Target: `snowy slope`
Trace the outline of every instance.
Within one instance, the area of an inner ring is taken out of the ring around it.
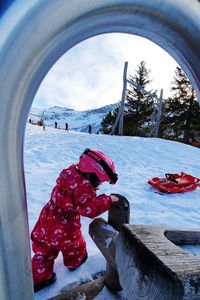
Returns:
[[[56,106],[43,110],[38,109],[33,107],[30,112],[29,116],[33,121],[37,121],[42,118],[47,126],[54,127],[56,121],[58,124],[58,128],[63,129],[65,128],[65,123],[68,123],[69,129],[70,130],[81,132],[88,132],[88,125],[90,124],[92,127],[92,131],[96,133],[99,131],[101,121],[108,113],[108,112],[113,110],[120,105],[117,103],[115,104],[111,104],[100,108],[83,111],[79,111],[71,109],[64,107],[60,107]]]
[[[200,177],[200,149],[180,143],[153,138],[127,137],[123,137],[72,132],[67,132],[47,127],[45,132],[41,127],[28,124],[27,127],[25,141],[25,170],[28,200],[28,209],[30,230],[32,229],[44,204],[49,200],[50,194],[56,179],[62,169],[73,163],[77,162],[79,156],[86,147],[100,149],[106,153],[114,160],[119,176],[119,180],[115,186],[105,184],[101,186],[100,192],[113,193],[118,193],[123,195],[130,201],[131,211],[131,224],[146,224],[163,227],[200,228],[200,189],[190,192],[179,194],[162,194],[155,193],[155,190],[148,185],[147,180],[155,176],[164,176],[165,173],[171,173],[183,171],[197,177]],[[92,241],[88,233],[88,226],[92,220],[86,218],[82,218],[82,230],[86,240],[89,254],[87,262],[76,271],[71,274],[63,265],[61,256],[56,260],[55,271],[57,274],[57,280],[55,284],[35,294],[35,299],[42,300],[49,298],[57,294],[62,287],[76,281],[84,280],[89,278],[93,272],[104,270],[105,266],[105,261],[103,257]],[[113,296],[105,288],[99,297],[95,299],[124,299],[122,294]],[[107,212],[102,217],[107,218]]]

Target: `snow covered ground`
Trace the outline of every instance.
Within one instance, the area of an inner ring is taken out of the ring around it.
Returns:
[[[73,163],[77,162],[80,155],[84,149],[88,147],[102,150],[112,158],[115,163],[117,171],[119,175],[119,179],[116,185],[112,186],[106,183],[101,186],[100,192],[113,193],[118,193],[124,196],[129,200],[131,209],[131,224],[146,224],[163,227],[192,228],[200,228],[200,187],[196,191],[177,194],[159,194],[146,182],[154,176],[163,177],[165,173],[179,173],[182,171],[190,174],[196,177],[200,178],[200,149],[180,143],[153,138],[125,137],[68,132],[47,127],[45,132],[41,127],[28,124],[27,127],[25,141],[25,170],[28,201],[29,227],[31,231],[39,215],[40,211],[44,205],[49,199],[51,191],[61,170]],[[104,270],[105,268],[105,260],[93,242],[88,233],[88,229],[91,219],[86,218],[82,218],[82,230],[87,243],[89,258],[79,269],[72,273],[67,270],[63,265],[61,256],[58,257],[55,264],[55,271],[57,274],[57,280],[54,285],[38,292],[34,295],[36,300],[43,300],[54,296],[59,293],[60,289],[67,285],[77,281],[81,281],[89,279],[93,273]],[[123,294],[117,295],[113,295],[105,288],[102,293],[94,299],[124,299]],[[107,219],[107,212],[100,216]]]

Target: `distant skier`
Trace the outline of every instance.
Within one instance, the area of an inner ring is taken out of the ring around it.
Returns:
[[[55,129],[57,129],[57,122],[55,120]]]
[[[53,188],[49,202],[43,207],[38,220],[31,234],[32,244],[32,249],[35,254],[32,259],[32,267],[34,286],[35,292],[53,283],[56,279],[56,275],[53,271],[54,262],[60,250],[62,252],[64,265],[71,271],[75,270],[86,261],[88,256],[85,241],[82,235],[80,221],[82,216],[94,218],[106,211],[110,208],[111,203],[119,200],[117,196],[102,194],[97,196],[96,193],[101,183],[106,181],[114,185],[118,178],[113,161],[105,154],[98,150],[94,150],[86,149],[82,154],[77,165],[72,165],[62,171],[56,182],[56,186]]]
[[[65,123],[65,130],[68,131],[68,123]]]
[[[40,119],[40,121],[38,123],[39,126],[43,126],[43,119]]]
[[[91,134],[92,132],[92,127],[89,123],[88,129],[88,133]]]

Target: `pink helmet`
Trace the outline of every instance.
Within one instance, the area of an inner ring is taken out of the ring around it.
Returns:
[[[118,178],[118,176],[116,172],[115,171],[115,167],[113,162],[107,155],[102,152],[98,150],[91,150],[88,148],[84,150],[84,151],[80,157],[79,163],[78,164],[78,168],[81,172],[93,174],[97,174],[96,175],[101,183],[107,181],[113,184],[115,184]]]

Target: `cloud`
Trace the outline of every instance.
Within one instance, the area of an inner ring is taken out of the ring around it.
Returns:
[[[37,92],[33,105],[48,107],[56,105],[63,106],[80,110],[84,110],[101,106],[119,101],[121,97],[123,85],[123,74],[124,62],[128,60],[128,75],[133,75],[136,68],[143,59],[146,62],[147,68],[151,70],[151,77],[153,81],[149,89],[159,89],[164,88],[164,96],[169,95],[170,82],[172,81],[175,69],[177,64],[173,58],[166,52],[158,46],[146,39],[132,35],[124,34],[115,33],[101,35],[91,38],[82,42],[71,49],[60,58],[47,74]]]

